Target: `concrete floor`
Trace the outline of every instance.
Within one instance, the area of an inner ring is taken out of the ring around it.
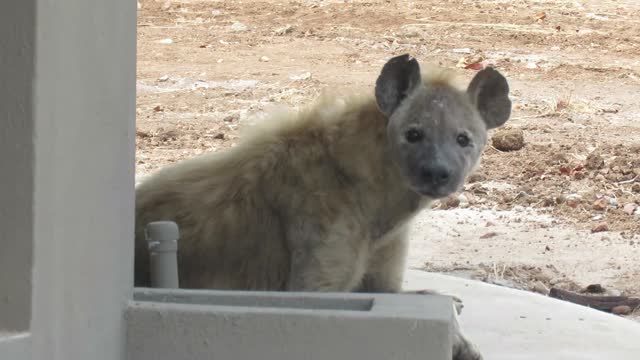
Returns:
[[[477,344],[486,360],[640,360],[640,324],[626,319],[588,308],[536,294],[469,280],[415,270],[408,270],[405,285],[406,290],[432,289],[460,297],[465,304],[460,319],[461,326],[469,338]]]

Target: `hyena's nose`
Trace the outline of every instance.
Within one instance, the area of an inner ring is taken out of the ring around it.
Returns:
[[[451,173],[450,169],[444,165],[426,165],[422,167],[422,175],[423,179],[426,183],[431,185],[438,186],[445,184],[449,180]]]

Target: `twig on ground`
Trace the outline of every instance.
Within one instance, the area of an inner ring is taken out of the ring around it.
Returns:
[[[635,182],[636,178],[637,180],[639,176],[637,174],[634,178],[627,180],[618,182],[617,185],[622,185],[631,183]]]
[[[550,291],[549,296],[558,299],[593,308],[602,311],[611,312],[614,307],[625,305],[633,309],[640,307],[640,298],[635,298],[624,296],[593,296],[580,294],[554,287]]]

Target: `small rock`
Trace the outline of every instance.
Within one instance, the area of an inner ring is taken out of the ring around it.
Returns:
[[[606,295],[609,296],[621,296],[622,294],[620,290],[614,289],[607,289],[605,292]]]
[[[605,16],[594,14],[596,13],[586,13],[586,15],[585,16],[590,19],[601,20],[601,21],[605,21],[609,20],[609,18]]]
[[[480,235],[480,239],[488,239],[494,237],[498,235],[497,232],[488,232],[481,236]]]
[[[560,153],[556,153],[551,156],[551,164],[564,164],[568,162],[567,158],[564,154]]]
[[[192,84],[193,89],[199,89],[201,88],[208,89],[210,86],[208,82],[201,80],[197,80]]]
[[[474,70],[482,70],[485,66],[484,61],[486,58],[484,54],[480,50],[479,52],[461,57],[455,67]]]
[[[458,197],[459,205],[460,208],[468,208],[470,204],[469,200],[467,198],[464,194],[460,194]]]
[[[591,229],[591,232],[594,233],[601,232],[609,231],[608,224],[603,222],[598,224]]]
[[[559,284],[563,281],[565,281],[562,278],[558,277],[554,277],[548,282],[553,286],[555,286]]]
[[[136,136],[142,138],[147,138],[151,136],[146,132],[142,131],[136,131]]]
[[[405,37],[412,38],[418,37],[420,36],[420,32],[415,29],[409,28],[405,30],[403,34]]]
[[[618,200],[616,198],[612,197],[607,199],[609,200],[608,201],[609,205],[615,208],[617,208],[619,205]]]
[[[311,79],[312,75],[311,72],[304,72],[304,73],[297,75],[292,75],[288,77],[292,80],[306,80]]]
[[[586,287],[584,292],[592,294],[602,294],[606,291],[605,290],[601,285],[602,284],[591,284]]]
[[[162,44],[172,44],[173,42],[174,41],[170,38],[167,38],[157,41]]]
[[[156,112],[160,112],[164,111],[164,110],[161,105],[158,105],[156,106],[152,109]]]
[[[459,197],[451,196],[449,197],[448,197],[442,201],[442,208],[445,209],[455,208],[459,206],[460,202],[461,201],[457,198]]]
[[[219,133],[215,135],[214,138],[215,139],[225,139],[225,134],[223,133]]]
[[[597,210],[601,211],[606,209],[608,204],[608,202],[606,198],[601,198],[599,199],[598,199],[594,202],[593,207],[596,211]]]
[[[271,61],[270,60],[267,56],[263,56],[260,58],[260,61],[265,62]]]
[[[481,172],[477,172],[472,174],[467,178],[468,183],[474,183],[486,180],[486,176],[482,173]]]
[[[466,198],[468,201],[470,205],[476,204],[477,202],[477,200],[475,196],[470,192],[466,191],[462,193]]]
[[[566,204],[571,207],[574,208],[576,208],[579,204],[581,200],[581,196],[577,194],[571,194],[566,197]]]
[[[248,28],[245,24],[238,22],[236,22],[231,25],[231,29],[235,31],[244,31],[248,30]]]
[[[168,80],[169,78],[169,76],[167,75],[165,75],[161,77],[157,80],[160,82],[164,82]]]
[[[179,133],[175,130],[170,130],[163,133],[158,135],[158,136],[161,140],[162,141],[177,140],[175,139],[179,137]]]
[[[526,68],[529,69],[536,69],[538,67],[536,63],[534,62],[529,62],[526,64]]]
[[[621,305],[617,306],[612,309],[612,313],[616,315],[626,315],[630,314],[632,310],[630,306],[624,305]]]
[[[275,34],[279,36],[281,36],[289,33],[293,31],[294,29],[295,28],[291,25],[287,25],[283,27],[275,30]]]
[[[587,156],[586,160],[585,167],[590,170],[595,170],[603,168],[605,164],[604,160],[600,154],[598,152],[594,151]]]
[[[212,16],[215,17],[220,15],[223,13],[219,10],[212,10],[211,13]]]
[[[505,129],[495,133],[492,138],[492,143],[495,148],[501,151],[513,151],[520,150],[524,145],[524,132],[520,129]]]
[[[562,165],[564,166],[560,166],[558,169],[560,173],[560,174],[565,175],[570,175],[572,171],[571,167]]]
[[[453,54],[454,53],[471,54],[472,52],[473,51],[469,48],[460,48],[456,49],[452,49]]]
[[[537,280],[544,283],[550,283],[550,282],[554,277],[554,276],[553,272],[546,268],[542,268],[539,273],[536,274],[532,277]]]
[[[539,281],[538,281],[533,285],[532,290],[533,291],[540,294],[544,295],[548,295],[550,290],[549,289],[545,284]]]
[[[221,63],[225,60],[221,58],[219,60],[218,58],[216,62],[219,63]]]
[[[640,193],[640,183],[636,183],[634,184],[633,184],[631,188],[632,192],[636,193]]]
[[[479,268],[474,271],[471,278],[469,279],[486,279],[488,274],[486,273],[488,272],[483,269]]]
[[[517,288],[516,284],[513,282],[509,280],[502,278],[491,278],[486,281],[489,283],[500,286],[511,288]]]
[[[239,115],[237,114],[233,114],[225,117],[223,119],[224,122],[233,122],[239,120]]]

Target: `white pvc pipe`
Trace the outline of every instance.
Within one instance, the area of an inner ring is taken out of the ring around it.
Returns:
[[[177,260],[177,255],[179,232],[177,224],[171,221],[157,221],[148,223],[145,230],[145,234],[148,244],[150,263],[151,287],[156,288],[179,288]]]

